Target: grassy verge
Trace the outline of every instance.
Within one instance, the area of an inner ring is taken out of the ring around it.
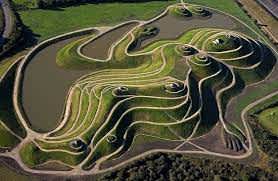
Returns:
[[[248,113],[251,115],[252,114],[258,114],[262,112],[263,110],[274,107],[277,105],[278,105],[278,94],[270,98],[265,101],[262,101],[264,102],[258,104],[251,109]]]
[[[249,104],[257,99],[257,98],[262,97],[268,95],[269,92],[273,92],[273,91],[277,90],[278,84],[278,82],[273,82],[272,84],[268,84],[263,87],[262,86],[257,88],[256,91],[250,92],[248,95],[248,96],[243,97],[240,102],[237,103],[236,110],[236,115],[240,115],[240,112]]]
[[[65,152],[59,151],[57,151],[45,152],[39,149],[34,143],[31,142],[25,145],[24,145],[20,151],[20,156],[23,162],[30,167],[34,167],[35,166],[46,162],[52,160],[58,160],[69,165],[76,165],[79,163],[86,157],[87,153],[83,153],[78,155],[73,155]]]
[[[4,127],[2,122],[0,122],[0,136],[1,134],[0,141],[0,147],[7,148],[11,148],[18,144],[20,141],[19,139],[12,134]]]
[[[16,71],[17,65],[14,65],[9,71],[0,84],[0,98],[1,102],[0,107],[0,117],[1,121],[15,133],[21,137],[25,137],[26,133],[26,131],[18,120],[16,114],[14,110],[12,96],[13,98],[13,92],[15,75]],[[6,70],[10,63],[9,61],[6,65]]]

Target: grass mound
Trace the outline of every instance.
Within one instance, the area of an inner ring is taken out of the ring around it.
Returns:
[[[72,101],[67,105],[70,111],[64,114],[64,124],[41,140],[35,140],[36,142],[24,145],[20,152],[23,161],[31,167],[44,163],[50,160],[57,160],[69,165],[73,166],[85,161],[81,168],[88,170],[100,162],[116,158],[125,153],[132,147],[136,136],[147,135],[171,142],[182,141],[207,134],[221,119],[220,125],[225,129],[225,139],[238,146],[236,151],[242,150],[244,142],[244,133],[230,125],[225,126],[224,119],[220,113],[224,114],[228,100],[250,83],[262,80],[269,72],[273,66],[275,57],[271,51],[258,42],[238,33],[220,29],[204,28],[190,31],[173,40],[159,40],[144,47],[140,47],[141,41],[157,35],[160,29],[146,25],[136,28],[111,48],[111,59],[103,60],[85,58],[79,50],[80,46],[93,36],[86,37],[68,44],[58,52],[56,62],[61,68],[76,69],[91,69],[92,73],[82,77],[73,84],[68,99]],[[174,13],[185,16],[188,11],[194,16],[210,16],[206,9],[196,6],[186,6],[186,10],[182,9],[169,9]],[[239,136],[231,135],[229,131]],[[231,144],[228,148],[234,150]]]
[[[235,36],[231,35],[227,33],[226,35],[219,35],[212,38],[205,44],[204,49],[205,50],[209,52],[221,52],[236,49],[241,45],[241,39]]]

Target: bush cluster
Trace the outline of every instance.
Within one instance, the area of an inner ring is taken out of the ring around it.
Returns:
[[[269,131],[263,128],[259,123],[257,116],[254,116],[254,115],[249,118],[249,122],[251,127],[253,131],[253,133],[259,147],[273,159],[270,164],[271,167],[273,171],[278,171],[278,154],[277,149],[278,151],[278,146],[277,142],[278,140],[278,136],[277,136],[273,134]]]

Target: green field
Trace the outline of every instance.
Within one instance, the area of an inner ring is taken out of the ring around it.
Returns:
[[[265,110],[260,113],[258,117],[259,121],[260,124],[265,128],[271,132],[276,135],[278,135],[278,107],[273,107],[275,108],[270,108]]]
[[[74,7],[61,8],[60,10],[39,10],[41,9],[34,10],[20,11],[19,13],[22,20],[24,24],[32,30],[34,34],[39,34],[39,40],[43,40],[53,36],[68,32],[70,31],[88,27],[114,25],[121,22],[128,20],[145,20],[149,19],[153,17],[163,10],[169,5],[174,3],[176,1],[162,1],[160,2],[132,3],[115,3],[93,4],[82,5]]]

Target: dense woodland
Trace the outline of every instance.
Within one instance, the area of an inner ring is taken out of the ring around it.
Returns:
[[[146,157],[145,159],[139,160],[125,167],[113,172],[107,174],[103,176],[100,180],[106,181],[111,180],[133,180],[160,180],[162,181],[167,180],[173,181],[186,180],[210,180],[208,181],[217,180],[248,180],[252,181],[261,180],[277,180],[278,177],[267,171],[248,165],[225,161],[216,159],[200,158],[193,158],[176,154],[169,154],[159,153]]]
[[[277,153],[278,147],[278,136],[277,136],[266,130],[258,123],[257,117],[253,115],[249,120],[250,126],[251,126],[253,130],[253,134],[257,142],[257,143],[262,150],[270,156],[271,162],[270,166],[274,172],[278,173],[278,151]]]

